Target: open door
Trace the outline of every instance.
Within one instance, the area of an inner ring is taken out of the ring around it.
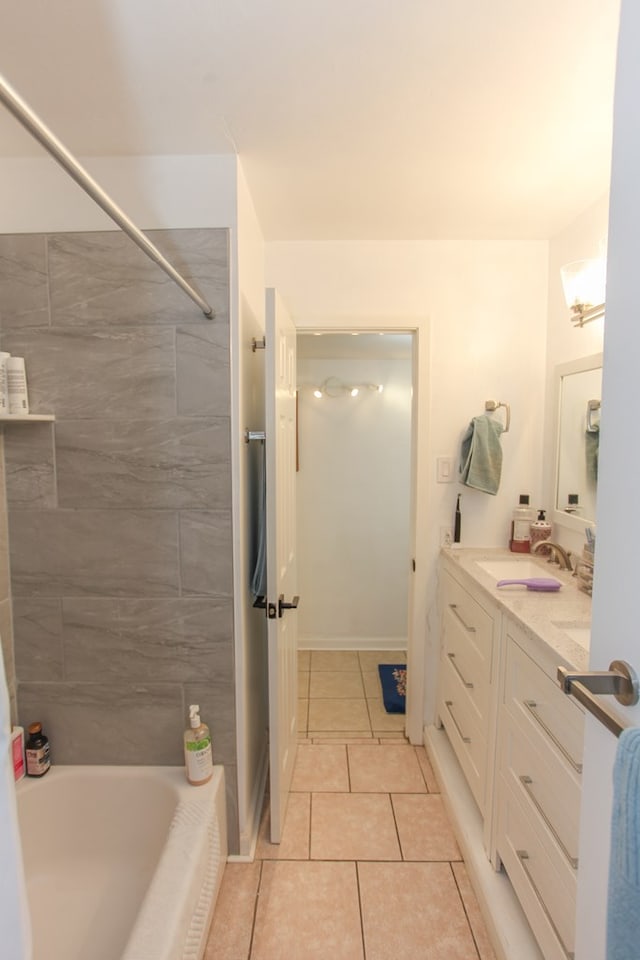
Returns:
[[[297,643],[296,490],[296,329],[274,289],[266,289],[266,365],[265,378],[266,400],[266,529],[268,653],[269,687],[270,839],[274,844],[280,842],[295,759],[297,742]]]

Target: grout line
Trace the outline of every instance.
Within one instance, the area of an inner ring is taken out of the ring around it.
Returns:
[[[258,884],[257,884],[252,921],[251,932],[248,955],[247,960],[251,960],[253,950],[257,913],[260,895],[261,894],[262,876],[264,861],[259,861],[260,863]]]
[[[356,882],[360,920],[361,933],[363,957],[363,960],[366,960],[366,945],[364,927],[364,923],[362,907],[362,897],[360,885],[359,866],[359,861],[353,861],[355,866]]]
[[[396,834],[398,843],[398,847],[400,852],[400,858],[401,862],[407,862],[405,857],[403,848],[400,836],[396,813],[392,795],[390,791],[389,797]]]
[[[449,866],[458,894],[473,943],[477,954],[478,960],[482,960],[479,947],[474,932],[463,896],[459,886],[455,872],[453,869],[453,861],[449,861]],[[464,861],[454,861],[457,862],[462,862],[464,866]]]

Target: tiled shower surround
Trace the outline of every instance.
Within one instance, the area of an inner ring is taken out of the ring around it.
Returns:
[[[118,232],[0,236],[0,313],[2,349],[26,359],[31,412],[55,413],[55,424],[11,425],[4,429],[14,647],[19,723],[41,719],[51,740],[53,760],[62,763],[180,764],[188,703],[197,702],[213,733],[215,759],[227,768],[230,850],[237,851],[235,712],[232,600],[228,233],[225,229],[150,231],[148,235],[214,308],[215,319],[207,319],[185,294],[125,236]]]

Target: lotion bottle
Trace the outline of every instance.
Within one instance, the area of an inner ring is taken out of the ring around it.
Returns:
[[[511,536],[509,545],[511,552],[529,553],[531,544],[530,538],[531,534],[530,530],[531,524],[534,519],[534,513],[529,504],[529,495],[521,494],[519,497],[519,505],[512,513]]]
[[[189,705],[190,727],[184,732],[184,744],[186,775],[189,783],[193,785],[202,785],[208,782],[213,774],[212,744],[210,732],[208,726],[201,722],[198,705]]]

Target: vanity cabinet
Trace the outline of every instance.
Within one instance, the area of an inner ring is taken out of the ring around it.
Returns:
[[[443,570],[441,574],[441,652],[438,701],[438,713],[480,811],[484,814],[489,804],[492,767],[490,760],[495,715],[492,692],[494,682],[496,609],[473,591],[472,587],[456,579],[450,572]]]
[[[440,646],[435,726],[425,729],[425,740],[464,847],[465,859],[491,914],[497,893],[501,904],[496,910],[495,937],[510,957],[515,929],[519,938],[518,955],[531,960],[570,960],[574,955],[583,747],[585,720],[581,705],[563,693],[556,678],[558,665],[580,670],[588,669],[588,652],[578,641],[563,631],[563,622],[590,622],[590,599],[560,572],[565,588],[561,596],[497,590],[497,567],[515,563],[509,555],[471,548],[453,553],[443,553],[439,569]],[[507,913],[513,926],[503,923]]]
[[[584,721],[584,714],[579,705],[563,694],[553,676],[555,665],[551,658],[548,665],[532,658],[526,650],[531,646],[529,635],[507,616],[503,616],[503,679],[498,721],[499,745],[496,785],[496,851],[507,872],[546,960],[568,960],[574,953],[579,821]]]

